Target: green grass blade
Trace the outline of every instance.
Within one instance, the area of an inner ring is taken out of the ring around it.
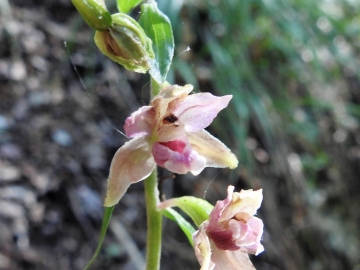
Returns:
[[[101,247],[107,231],[114,207],[114,206],[110,207],[105,207],[105,208],[103,216],[102,224],[99,241],[98,245],[96,249],[95,253],[84,269],[85,270],[89,269],[89,268],[96,259],[101,249]]]

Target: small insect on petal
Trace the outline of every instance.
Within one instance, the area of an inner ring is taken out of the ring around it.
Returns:
[[[164,118],[164,120],[165,124],[166,122],[170,123],[174,123],[179,120],[178,119],[175,115],[171,115]]]

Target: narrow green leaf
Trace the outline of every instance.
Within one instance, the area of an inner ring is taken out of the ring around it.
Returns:
[[[88,263],[83,270],[87,270],[96,259],[101,249],[102,244],[106,234],[109,223],[111,219],[112,214],[114,207],[114,206],[110,207],[105,207],[105,208],[103,216],[102,225],[99,240],[97,248],[94,255]]]
[[[141,15],[139,21],[140,24],[143,28],[148,37],[152,40],[153,44],[152,44],[155,55],[155,59],[152,64],[149,72],[152,77],[160,84],[166,80],[166,76],[169,70],[172,60],[174,53],[174,39],[171,25],[170,21],[167,16],[160,11],[157,6],[156,1],[151,3],[145,3],[141,5]]]
[[[120,13],[128,13],[134,8],[142,2],[142,0],[117,0],[117,6]]]
[[[209,215],[213,208],[213,205],[212,205],[205,200],[191,196],[182,196],[184,197],[174,198],[165,201],[160,204],[160,209],[166,209],[169,207],[178,207],[188,215],[194,222],[198,227],[201,223],[202,223],[209,218]]]
[[[166,209],[161,211],[164,216],[176,222],[182,230],[188,239],[191,245],[193,246],[193,241],[192,236],[195,231],[196,231],[192,225],[182,217],[179,213],[174,210],[170,208],[168,208]]]

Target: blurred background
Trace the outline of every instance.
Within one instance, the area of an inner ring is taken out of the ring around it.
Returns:
[[[159,7],[172,20],[176,49],[172,68],[168,77],[169,82],[179,84],[192,83],[196,92],[205,91],[220,95],[230,94],[234,96],[229,108],[222,112],[208,130],[226,143],[240,159],[239,167],[234,170],[209,168],[196,178],[190,175],[175,176],[164,170],[160,171],[161,190],[168,198],[189,195],[204,197],[212,203],[224,198],[228,184],[235,185],[237,190],[263,188],[264,200],[258,215],[265,223],[263,241],[266,252],[251,258],[257,269],[339,269],[360,270],[360,225],[360,132],[359,127],[360,105],[360,2],[355,0],[257,0],[247,1],[225,0],[194,1],[178,0],[158,0]],[[118,130],[122,131],[125,118],[133,111],[149,102],[149,76],[126,71],[99,53],[93,42],[93,33],[76,12],[69,0],[0,0],[0,269],[82,269],[95,250],[101,225],[102,204],[110,162],[116,150],[127,140]],[[142,269],[146,239],[145,208],[143,194],[143,182],[132,186],[116,208],[102,251],[93,269]],[[198,269],[199,265],[187,240],[172,221],[165,221],[162,263],[162,269]],[[115,0],[106,2],[112,12],[116,12]],[[135,9],[132,14],[137,19],[140,10]]]

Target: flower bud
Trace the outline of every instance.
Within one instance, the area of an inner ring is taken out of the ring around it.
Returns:
[[[95,43],[102,52],[112,60],[122,65],[127,69],[135,72],[146,73],[150,68],[151,59],[155,57],[152,48],[152,41],[148,38],[143,29],[134,19],[127,15],[122,13],[119,13],[112,15],[113,24],[105,31],[96,31],[95,38]]]
[[[103,31],[107,29],[112,23],[111,15],[106,8],[105,3],[104,5],[104,0],[72,0],[73,5],[74,5],[83,18],[87,23],[91,27],[99,31]]]

